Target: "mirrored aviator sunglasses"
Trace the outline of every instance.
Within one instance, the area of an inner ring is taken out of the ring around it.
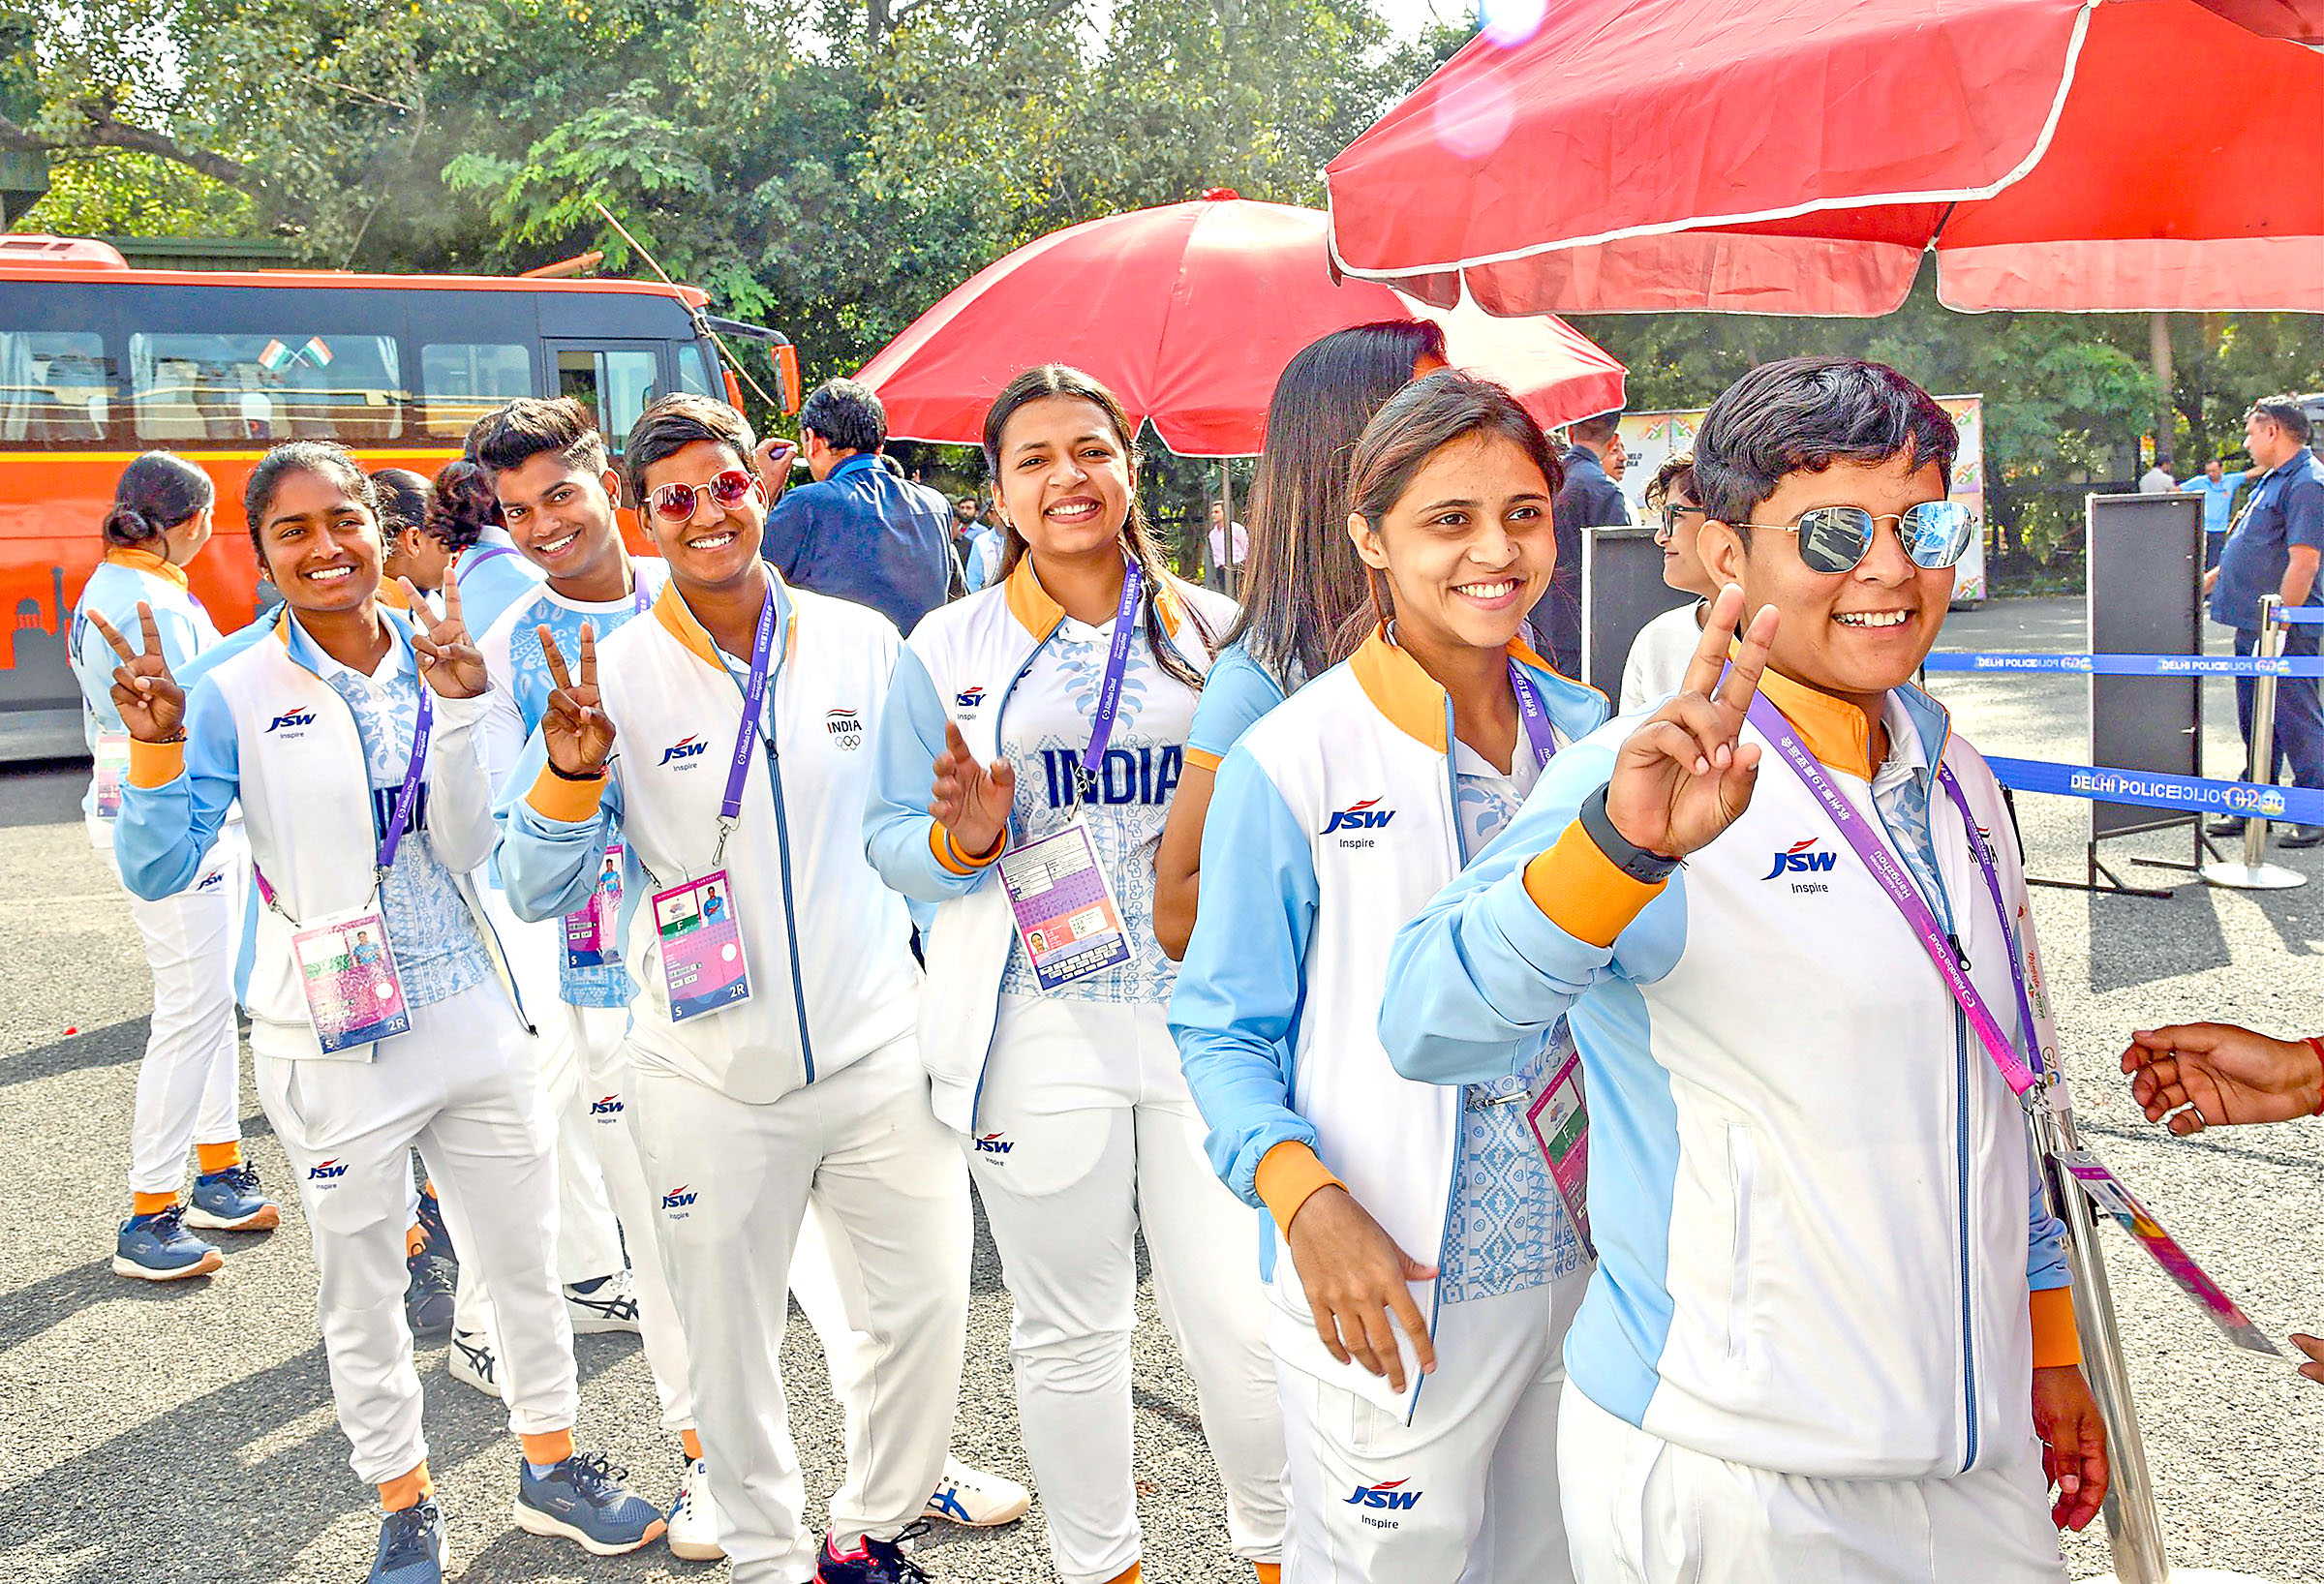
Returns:
[[[1811,570],[1827,574],[1845,573],[1858,566],[1869,553],[1881,523],[1894,523],[1909,559],[1922,569],[1955,566],[1965,555],[1975,534],[1976,520],[1966,506],[1955,501],[1918,503],[1900,515],[1878,516],[1858,506],[1827,506],[1811,508],[1794,524],[1780,530],[1798,533],[1801,559]]]
[[[735,506],[748,494],[753,481],[750,474],[739,468],[722,471],[702,486],[675,482],[662,484],[651,492],[649,503],[655,515],[665,522],[683,523],[694,516],[700,494],[707,493],[711,500],[722,508]]]

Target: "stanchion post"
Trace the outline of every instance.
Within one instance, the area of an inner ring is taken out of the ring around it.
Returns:
[[[2297,870],[2265,862],[2265,845],[2269,820],[2257,810],[2246,815],[2242,861],[2205,864],[2200,871],[2206,882],[2233,889],[2275,890],[2291,889],[2306,884],[2306,876]],[[2254,680],[2248,781],[2262,785],[2275,785],[2274,721],[2278,679],[2264,672]],[[2260,600],[2260,634],[2255,654],[2264,658],[2280,657],[2285,648],[2286,630],[2278,616],[2280,600],[2277,594],[2266,594]]]
[[[2086,1193],[2055,1164],[2054,1149],[2080,1147],[2070,1117],[2043,1109],[2034,1122],[2051,1196],[2064,1229],[2077,1327],[2084,1348],[2084,1373],[2107,1428],[2111,1480],[2103,1508],[2117,1580],[2122,1584],[2169,1584],[2171,1569],[2099,1241],[2096,1216]]]

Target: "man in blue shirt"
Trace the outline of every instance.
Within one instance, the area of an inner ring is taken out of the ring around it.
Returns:
[[[2203,472],[2179,483],[2179,491],[2197,493],[2202,496],[2203,526],[2206,536],[2206,570],[2217,564],[2231,521],[2231,507],[2236,493],[2250,475],[2248,472],[2225,472],[2221,462],[2216,459],[2206,464]]]
[[[1569,448],[1563,456],[1565,477],[1552,504],[1557,557],[1550,585],[1528,617],[1555,671],[1576,679],[1581,675],[1581,588],[1582,543],[1587,528],[1627,524],[1629,511],[1620,489],[1605,471],[1603,459],[1617,441],[1618,410],[1575,421],[1568,428]]]
[[[763,555],[792,584],[880,610],[907,636],[922,616],[945,602],[951,572],[950,508],[942,494],[896,475],[882,461],[886,430],[884,408],[872,390],[851,380],[834,380],[810,393],[799,413],[803,453],[814,482],[781,494],[767,514]],[[767,480],[770,493],[780,492],[780,480]]]
[[[2278,594],[2283,606],[2324,605],[2316,573],[2324,552],[2324,464],[2308,447],[2309,421],[2295,398],[2272,397],[2256,402],[2247,416],[2247,447],[2252,459],[2254,485],[2248,503],[2229,533],[2217,566],[2205,576],[2212,619],[2234,628],[2236,655],[2254,654],[2260,637],[2259,600],[2268,594]],[[2280,678],[2277,684],[2274,746],[2277,764],[2289,760],[2296,785],[2324,790],[2324,708],[2320,708],[2315,678]],[[2247,775],[2257,768],[2251,745],[2252,679],[2237,679],[2239,717],[2247,745]],[[2311,657],[2318,653],[2318,627],[2299,624],[2287,630],[2285,655]],[[2305,847],[2324,843],[2324,826],[2298,825],[2284,845]],[[2242,830],[2241,819],[2213,822],[2214,834],[2231,835]]]

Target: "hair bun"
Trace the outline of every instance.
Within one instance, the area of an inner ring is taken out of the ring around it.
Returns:
[[[103,534],[109,542],[126,547],[138,545],[162,536],[162,527],[132,505],[116,502],[108,511],[102,528]]]

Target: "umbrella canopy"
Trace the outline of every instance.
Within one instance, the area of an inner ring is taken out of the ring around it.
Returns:
[[[1202,199],[1102,218],[1052,233],[999,259],[939,301],[866,365],[857,377],[879,393],[896,437],[969,445],[980,442],[985,411],[1001,387],[1025,368],[1052,360],[1081,368],[1115,391],[1134,421],[1151,420],[1170,450],[1187,457],[1245,456],[1261,450],[1268,404],[1284,367],[1299,350],[1331,330],[1386,320],[1430,318],[1444,324],[1452,362],[1509,386],[1546,427],[1616,408],[1623,404],[1624,369],[1613,357],[1557,319],[1495,320],[1470,304],[1435,311],[1369,282],[1335,283],[1328,262],[1323,211],[1247,200],[1221,189]]]
[[[1937,250],[1940,297],[1955,309],[2324,310],[2324,188],[2308,168],[2324,135],[2324,57],[2295,41],[2324,38],[2324,4],[2307,0],[1558,0],[1525,38],[1488,27],[1328,167],[1334,260],[1343,271],[1450,300],[1459,282],[1492,313],[1688,310],[1875,315],[1902,304],[1925,250]]]

